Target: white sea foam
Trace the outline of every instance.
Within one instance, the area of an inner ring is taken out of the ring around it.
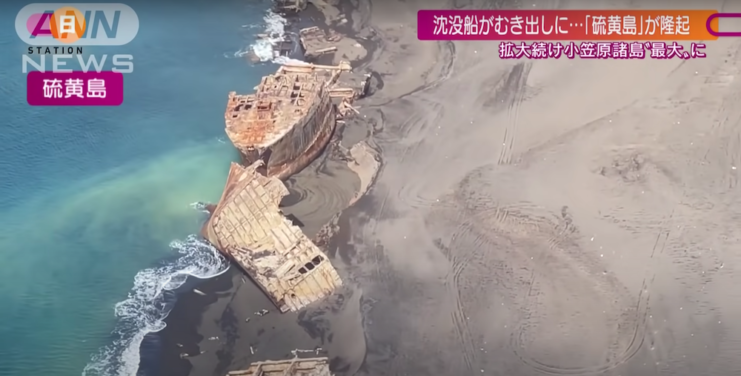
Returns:
[[[202,202],[194,202],[189,205],[189,206],[195,210],[206,213],[210,213],[209,212],[207,209],[207,204]]]
[[[284,65],[284,64],[301,65],[310,65],[307,62],[285,56],[277,56],[273,61],[274,63]]]
[[[159,267],[142,270],[134,278],[134,286],[126,299],[115,305],[115,312],[118,322],[113,333],[116,339],[109,345],[100,350],[82,372],[82,376],[136,376],[140,361],[140,346],[146,334],[159,331],[165,328],[164,320],[170,312],[164,298],[164,292],[176,289],[183,284],[188,276],[204,279],[217,276],[227,271],[230,263],[214,248],[193,235],[182,241],[173,241],[169,246],[180,254],[177,259]]]
[[[250,53],[250,48],[240,48],[240,49],[236,51],[233,53],[233,57],[236,58],[242,57]],[[226,57],[228,57],[227,55]]]
[[[288,21],[280,15],[269,10],[264,18],[266,25],[266,29],[264,33],[268,37],[264,38],[259,38],[251,47],[252,51],[259,60],[264,62],[271,61],[278,55],[274,48],[285,38],[285,29]]]

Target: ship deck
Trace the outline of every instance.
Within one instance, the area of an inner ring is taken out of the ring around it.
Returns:
[[[229,372],[226,376],[333,376],[329,368],[328,358],[325,357],[321,358],[306,358],[304,359],[296,358],[288,360],[272,361],[267,361],[252,363],[249,368],[245,370],[233,371]]]
[[[256,94],[240,95],[235,92],[229,93],[229,98],[225,115],[226,127],[226,133],[234,145],[238,147],[251,147],[257,149],[268,147],[282,138],[297,124],[299,120],[308,114],[311,107],[317,100],[327,85],[335,81],[339,75],[339,71],[327,69],[282,66],[276,74],[265,76],[256,89]]]
[[[282,312],[299,310],[314,302],[329,296],[343,282],[326,256],[302,231],[283,215],[278,206],[281,200],[289,191],[279,179],[262,175],[259,171],[264,162],[258,161],[247,167],[232,163],[223,194],[211,217],[204,227],[203,234],[213,245],[242,268],[262,289]]]
[[[337,47],[332,44],[342,38],[337,34],[332,32],[328,33],[316,26],[312,27],[304,28],[299,31],[299,38],[305,53],[305,58],[312,62],[322,55],[336,52]]]

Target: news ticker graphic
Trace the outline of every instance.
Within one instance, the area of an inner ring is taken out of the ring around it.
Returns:
[[[32,71],[27,74],[27,102],[33,106],[118,106],[122,104],[124,91],[123,74],[111,71],[91,72],[74,71],[69,73]]]
[[[487,40],[542,41],[567,40],[572,41],[607,41],[699,40],[705,41],[727,36],[741,36],[741,32],[722,32],[718,30],[719,18],[741,18],[741,14],[733,13],[719,13],[715,10],[419,10],[418,15],[418,40]]]
[[[684,46],[675,41],[670,44],[663,42],[585,42],[577,43],[572,41],[566,44],[558,42],[535,42],[531,43],[523,42],[516,43],[510,42],[499,42],[499,57],[503,59],[557,59],[564,57],[571,59],[577,58],[584,59],[643,59],[647,58],[656,59],[685,59],[706,58],[704,51],[706,45],[702,43],[690,42],[688,50],[684,50]]]

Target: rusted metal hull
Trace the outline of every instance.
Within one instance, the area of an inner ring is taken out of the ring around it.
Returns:
[[[264,174],[283,180],[304,168],[317,157],[328,143],[336,126],[338,111],[335,101],[339,92],[344,96],[352,94],[353,90],[343,92],[334,86],[341,74],[352,70],[348,62],[342,62],[336,66],[314,65],[284,65],[274,74],[263,77],[254,94],[238,95],[234,92],[230,92],[225,115],[226,133],[232,143],[239,152],[244,165],[250,165],[261,159],[264,163]]]
[[[283,197],[288,194],[288,190],[278,178],[265,176],[259,172],[264,162],[259,160],[246,168],[233,162],[221,200],[215,207],[210,207],[213,213],[202,229],[203,236],[248,274],[282,312],[299,310],[330,295],[343,282],[324,253],[281,213],[278,205]]]
[[[274,361],[267,361],[252,363],[248,369],[228,372],[227,376],[333,376],[329,368],[329,363],[326,357],[320,358],[297,358],[288,360]]]
[[[336,127],[336,108],[332,103],[330,95],[325,94],[308,115],[300,120],[298,124],[294,125],[286,135],[269,147],[260,149],[254,148],[239,149],[243,165],[250,165],[261,159],[266,163],[266,175],[284,180],[306,167],[320,155],[329,142]]]

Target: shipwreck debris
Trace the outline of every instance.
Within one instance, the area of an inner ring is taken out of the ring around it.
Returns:
[[[299,39],[304,52],[304,58],[308,61],[316,61],[321,56],[337,51],[337,47],[333,44],[339,41],[342,37],[331,29],[328,33],[316,26],[305,28],[299,31]]]
[[[324,253],[282,214],[278,206],[282,198],[288,194],[286,186],[277,178],[263,175],[265,164],[261,159],[246,167],[232,162],[223,194],[212,215],[201,232],[214,246],[243,269],[267,295],[281,312],[300,310],[309,304],[329,296],[342,282],[337,272]]]
[[[262,174],[284,179],[304,168],[320,154],[329,141],[336,126],[337,118],[347,114],[353,100],[367,93],[368,76],[353,89],[336,87],[341,75],[352,70],[349,62],[341,62],[336,66],[301,64],[289,64],[281,66],[275,74],[266,76],[256,88],[256,94],[240,95],[230,92],[225,114],[226,132],[233,145],[239,150],[244,165],[250,165],[259,160],[263,160]]]
[[[308,0],[274,0],[274,7],[278,12],[285,13],[295,13],[303,11],[306,7],[308,3]]]
[[[293,357],[299,357],[298,353],[314,353],[317,355],[325,350],[321,347],[318,347],[318,346],[313,349],[295,349],[290,352],[295,356]]]
[[[226,376],[257,376],[259,375],[266,376],[333,376],[329,368],[329,363],[328,358],[324,357],[312,358],[296,358],[286,360],[257,362],[253,363],[246,370],[234,371],[229,372]]]
[[[266,309],[261,309],[261,310],[254,313],[256,315],[261,317],[266,315],[270,312]]]

